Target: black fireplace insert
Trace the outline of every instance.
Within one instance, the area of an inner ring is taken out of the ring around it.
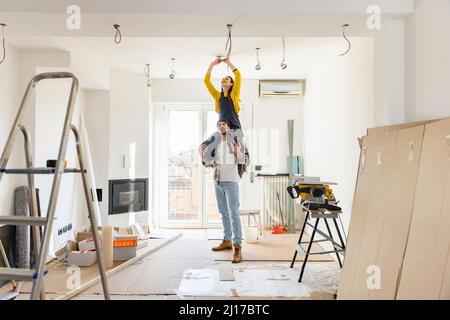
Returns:
[[[135,212],[148,210],[148,179],[144,178],[145,179],[129,179],[109,180],[109,208],[108,215]]]

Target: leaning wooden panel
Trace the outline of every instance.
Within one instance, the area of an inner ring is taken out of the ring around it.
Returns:
[[[367,129],[367,135],[371,135],[384,133],[386,132],[400,130],[409,128],[414,127],[422,126],[431,123],[444,119],[432,119],[434,120],[429,120],[414,122],[400,124],[384,126],[372,128]]]
[[[446,267],[441,287],[440,294],[439,298],[443,300],[450,300],[450,252],[447,253]],[[449,212],[450,210],[450,189],[449,191],[450,183],[450,173],[448,176],[446,186],[447,184],[447,190],[445,198],[444,208],[444,212]],[[450,135],[447,140],[447,147],[449,159],[449,163],[450,161]]]
[[[348,240],[344,263],[342,271],[339,285],[337,298],[346,300],[351,298],[351,292],[353,284],[354,276],[360,253],[361,246],[360,246],[363,235],[367,209],[370,195],[373,189],[373,183],[376,172],[376,139],[373,137],[363,137],[357,181],[353,203],[352,213],[348,236]]]
[[[450,212],[448,204],[448,198],[450,190],[449,174],[450,156],[450,120],[448,119],[426,125],[419,170],[417,186],[409,236],[397,295],[397,299],[438,299],[442,296],[441,289],[449,286],[444,282],[450,244]]]
[[[395,151],[397,143],[398,131],[393,131],[375,135],[374,137],[376,142],[374,155],[376,164],[375,169],[375,175],[372,181],[372,190],[369,196],[365,222],[362,235],[360,239],[360,252],[355,270],[353,284],[351,292],[350,299],[368,299],[370,291],[377,287],[377,283],[369,278],[368,272],[374,272],[373,267],[376,263],[376,257],[381,236],[386,213],[388,205],[389,191],[389,185],[391,180]]]
[[[392,174],[388,188],[388,192],[387,207],[384,216],[384,221],[379,239],[378,250],[374,253],[376,257],[374,265],[381,273],[379,287],[372,288],[369,292],[368,299],[387,300],[394,300],[396,294],[400,272],[406,248],[409,231],[420,160],[424,130],[425,126],[420,126],[399,131],[392,169]]]

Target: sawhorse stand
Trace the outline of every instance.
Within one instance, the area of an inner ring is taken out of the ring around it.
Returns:
[[[304,223],[298,241],[298,247],[295,251],[290,267],[293,268],[299,250],[303,251],[305,255],[302,266],[298,282],[302,281],[303,276],[308,259],[310,255],[331,254],[335,252],[340,268],[342,268],[342,262],[340,254],[345,255],[345,250],[346,246],[337,222],[339,218],[340,211],[329,211],[325,209],[320,209],[310,210],[308,206],[302,206],[306,212]],[[327,242],[328,241],[331,243],[334,249],[330,251],[312,252],[311,251],[313,243]],[[301,242],[307,225],[312,228],[311,236],[309,241]],[[328,220],[332,221],[339,238],[340,244],[334,240]],[[320,219],[324,221],[328,234],[325,233],[318,229]],[[314,240],[317,233],[325,239]],[[310,218],[315,220],[314,224],[312,224],[308,221]],[[307,249],[304,248],[303,245],[307,245]]]

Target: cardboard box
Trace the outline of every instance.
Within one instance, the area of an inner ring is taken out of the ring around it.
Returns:
[[[114,247],[113,250],[113,260],[116,261],[121,261],[128,260],[132,258],[136,257],[137,253],[137,247]]]
[[[85,252],[83,251],[89,251],[96,250],[95,244],[93,239],[91,238],[84,240],[78,243],[78,245],[79,251]]]
[[[132,235],[118,235],[120,236],[116,236],[113,241],[113,247],[136,247],[138,244],[138,236]]]
[[[83,267],[87,267],[91,266],[95,263],[97,258],[96,256],[96,252],[94,251],[87,251],[83,252],[79,251],[73,251],[69,253],[68,260],[68,264]]]

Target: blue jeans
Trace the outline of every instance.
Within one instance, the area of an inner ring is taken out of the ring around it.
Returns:
[[[241,245],[242,233],[242,229],[239,211],[239,187],[237,182],[220,181],[215,183],[215,190],[218,207],[220,213],[221,213],[224,230],[224,240],[233,240],[233,245]]]

